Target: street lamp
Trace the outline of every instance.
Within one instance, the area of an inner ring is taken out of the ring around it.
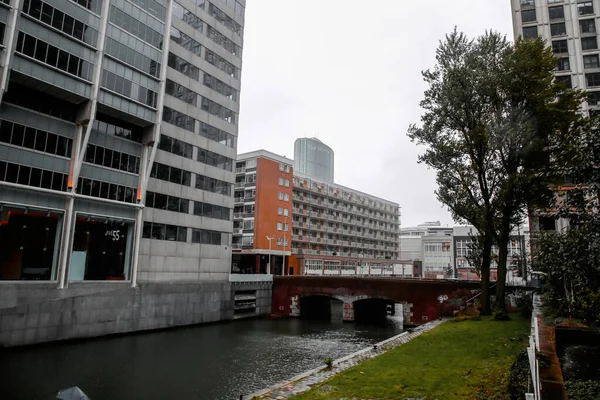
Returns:
[[[274,237],[272,237],[266,236],[266,238],[269,242],[269,249],[268,270],[268,274],[271,274],[271,242]]]
[[[283,249],[284,253],[283,256],[283,264],[282,275],[286,275],[286,269],[285,262],[286,256],[285,254],[287,241],[286,236],[287,230],[286,228],[288,216],[284,216],[284,232]]]

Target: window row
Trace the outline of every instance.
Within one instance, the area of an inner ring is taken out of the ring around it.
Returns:
[[[158,78],[160,74],[160,70],[161,64],[157,61],[152,59],[109,37],[106,37],[106,41],[105,50],[107,54],[137,69],[154,77]]]
[[[0,120],[0,142],[9,143],[13,145],[27,148],[47,153],[64,157],[71,157],[72,139],[42,130],[29,127],[8,121]]]
[[[289,187],[290,185],[290,183],[288,179],[285,179],[280,177],[278,181],[278,184],[281,186]]]
[[[68,35],[93,46],[96,46],[98,35],[98,31],[93,28],[55,8],[50,5],[39,0],[24,0],[22,12],[46,24],[51,26]]]
[[[193,214],[198,216],[217,219],[229,221],[231,218],[231,209],[221,206],[208,203],[198,202],[194,202],[194,207]]]
[[[237,120],[237,114],[231,110],[205,97],[201,97],[201,109],[206,112],[210,114],[231,124],[236,124]]]
[[[127,0],[136,5],[143,10],[149,14],[164,22],[166,14],[166,7],[162,3],[155,0]]]
[[[287,173],[290,173],[290,167],[291,166],[280,163],[279,166],[279,171]]]
[[[200,126],[199,135],[208,139],[232,148],[235,148],[235,136],[221,130],[198,120]],[[163,107],[163,121],[179,127],[194,133],[195,130],[195,124],[196,120],[192,117],[167,107]]]
[[[93,12],[96,14],[100,15],[102,4],[102,0],[70,0]]]
[[[149,239],[162,240],[182,242],[187,242],[188,228],[184,227],[166,224],[162,224],[149,222],[144,222],[143,227],[143,238]]]
[[[158,148],[164,151],[184,157],[192,160],[193,154],[193,146],[190,144],[163,134],[161,134],[159,143]]]
[[[235,0],[224,0],[222,1],[233,10],[234,10],[235,14],[239,16],[243,16],[245,11],[245,8],[239,1]]]
[[[85,162],[91,163],[97,165],[132,173],[139,174],[140,162],[140,158],[136,156],[110,149],[105,148],[91,144],[88,144],[85,155]]]
[[[151,177],[157,179],[174,183],[185,186],[191,186],[191,172],[183,170],[179,168],[174,167],[155,162],[152,167],[151,173]]]
[[[289,209],[287,208],[278,207],[278,215],[289,216]]]
[[[226,97],[234,101],[238,101],[239,95],[237,90],[205,72],[202,71],[203,78],[202,83],[206,86],[216,91]],[[201,70],[197,67],[177,56],[172,53],[169,53],[168,62],[168,66],[199,82],[200,80],[200,74]]]
[[[196,174],[195,188],[227,196],[231,196],[232,184],[228,182],[222,181],[214,178],[208,177],[198,174]]]
[[[109,21],[130,33],[136,37],[157,48],[161,48],[163,38],[163,34],[151,28],[113,5],[111,5]]]
[[[152,108],[156,108],[157,102],[157,93],[112,72],[102,69],[101,86],[115,92],[137,101]]]
[[[199,96],[197,93],[185,86],[177,83],[167,78],[165,86],[165,93],[180,100],[192,105],[197,106],[197,100]]]
[[[600,68],[600,58],[598,54],[591,54],[589,55],[583,55],[583,61],[584,69]],[[570,70],[570,62],[569,57],[563,57],[558,59],[558,63],[557,68],[558,71],[566,71]]]
[[[112,135],[137,142],[141,142],[142,133],[140,129],[131,129],[95,119],[93,122],[92,129],[99,133],[103,134]]]
[[[210,3],[208,11],[210,15],[211,15],[218,21],[233,32],[235,34],[242,37],[242,27],[224,12],[215,6],[214,4]]]
[[[563,36],[567,35],[566,26],[564,22],[554,23],[550,24],[551,37]],[[580,25],[580,33],[596,33],[595,20],[593,19],[588,20],[583,20],[579,21]],[[538,26],[524,26],[523,29],[523,38],[526,39],[536,38],[538,35]],[[582,38],[582,44],[584,43],[584,39],[594,39],[592,38]]]
[[[189,200],[183,199],[175,196],[171,196],[159,193],[152,192],[148,191],[146,195],[146,199],[145,206],[147,207],[176,212],[180,213],[189,214]]]
[[[66,191],[68,176],[65,174],[58,172],[40,169],[22,165],[0,161],[0,181],[4,181],[14,183],[30,186],[37,187],[59,191]]]
[[[200,18],[177,2],[173,0],[172,9],[172,13],[173,17],[177,18],[191,26],[197,30],[201,32],[203,31],[203,22]]]
[[[27,34],[19,32],[16,51],[33,58],[41,62],[73,75],[77,76],[86,80],[91,81],[92,77],[93,68],[92,64],[76,56],[59,49],[58,48],[43,41]]]
[[[197,161],[207,165],[222,169],[231,172],[233,171],[233,165],[234,161],[232,159],[220,154],[200,148],[198,150]]]
[[[9,91],[5,93],[2,99],[3,102],[9,103],[40,113],[52,116],[70,122],[75,122],[75,110],[72,104],[56,97],[42,92],[31,89],[16,82],[11,82]]]
[[[197,81],[199,81],[200,75],[200,69],[192,64],[179,57],[172,53],[169,53],[168,60],[168,66]]]
[[[591,0],[577,3],[578,13],[579,16],[590,15],[594,14],[593,4]],[[521,19],[522,23],[537,22],[536,8],[526,9],[521,10]],[[553,6],[548,8],[549,18],[550,20],[563,19],[565,18],[563,5],[559,6]]]
[[[212,41],[216,43],[229,52],[234,56],[241,57],[241,50],[239,46],[238,46],[232,41],[212,27],[207,25],[207,35]]]
[[[284,201],[289,201],[289,195],[288,193],[278,192],[278,199]]]
[[[228,234],[226,232],[223,236],[222,232],[200,229],[192,229],[192,243],[212,245],[227,245]]]
[[[173,41],[181,46],[187,50],[198,56],[201,56],[201,47],[200,43],[174,27],[171,27],[170,33],[170,37]]]
[[[289,229],[288,223],[285,223],[277,222],[277,230],[280,231],[288,231]]]
[[[583,37],[579,40],[581,40],[581,47],[583,51],[590,50],[594,50],[598,49],[597,36],[590,36],[588,37]],[[562,53],[569,53],[568,44],[568,40],[556,40],[552,42],[552,49],[555,54]]]
[[[133,188],[121,185],[81,177],[78,181],[78,193],[89,196],[94,197],[120,201],[128,203],[135,203],[137,199],[137,188]]]
[[[205,60],[214,66],[223,71],[230,76],[239,79],[240,77],[240,70],[232,64],[226,60],[215,53],[205,48]]]

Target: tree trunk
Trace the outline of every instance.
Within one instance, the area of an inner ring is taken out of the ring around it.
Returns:
[[[493,243],[492,239],[490,235],[486,233],[484,237],[481,271],[481,315],[491,315],[490,298],[490,274],[491,252]]]
[[[509,235],[503,231],[498,239],[499,253],[497,271],[497,284],[496,288],[497,306],[500,310],[506,311],[505,288],[506,284],[507,266],[508,247]]]

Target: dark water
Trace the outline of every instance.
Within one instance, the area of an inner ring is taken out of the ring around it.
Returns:
[[[58,390],[77,385],[93,400],[116,399],[185,399],[222,400],[239,399],[239,395],[254,392],[320,365],[325,357],[339,358],[401,332],[401,327],[391,321],[385,325],[332,324],[327,322],[288,319],[284,320],[251,320],[177,329],[144,334],[16,349],[0,352],[0,399],[53,399]]]

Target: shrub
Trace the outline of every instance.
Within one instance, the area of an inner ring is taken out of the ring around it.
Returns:
[[[525,295],[521,297],[518,297],[516,302],[517,306],[519,309],[520,315],[525,318],[531,318],[533,309],[532,302],[532,297],[529,295]]]
[[[508,385],[507,389],[511,400],[520,400],[525,398],[525,394],[528,390],[529,378],[529,364],[528,355],[526,350],[519,352],[510,368],[509,372]]]
[[[453,322],[460,322],[469,320],[476,321],[480,321],[481,319],[482,318],[478,315],[472,315],[474,316],[468,315],[460,315],[450,320]]]
[[[324,360],[324,362],[327,367],[327,368],[331,369],[333,365],[333,359],[330,357],[326,357]]]
[[[596,400],[600,398],[600,381],[594,380],[589,380],[587,381],[566,381],[566,387],[567,393],[569,400]]]
[[[494,312],[493,317],[494,315],[494,320],[501,321],[506,321],[510,319],[510,318],[507,312],[502,310],[498,310]]]

